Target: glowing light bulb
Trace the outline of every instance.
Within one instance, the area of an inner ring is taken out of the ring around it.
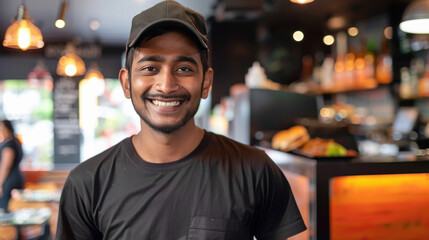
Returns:
[[[315,0],[289,0],[292,2],[300,4],[305,4],[313,2]]]
[[[298,42],[302,41],[304,39],[304,35],[302,31],[295,31],[293,34],[293,39]]]
[[[324,44],[328,45],[332,45],[335,41],[334,37],[331,35],[326,35],[323,39]]]
[[[65,21],[62,19],[58,19],[55,21],[55,25],[57,28],[61,28],[60,29],[65,27]]]
[[[65,68],[65,72],[67,76],[74,76],[76,74],[77,70],[76,66],[75,65],[70,63],[71,64],[68,64]]]
[[[359,31],[358,28],[354,27],[350,27],[349,29],[348,27],[348,34],[353,37],[358,35]]]
[[[18,33],[18,45],[21,49],[26,50],[30,45],[30,30],[28,27],[27,22],[26,20],[22,20],[20,24],[20,27]]]

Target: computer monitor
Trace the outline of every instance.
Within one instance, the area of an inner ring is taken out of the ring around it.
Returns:
[[[400,107],[397,112],[392,128],[393,136],[394,140],[399,140],[405,136],[409,136],[415,128],[418,120],[419,112],[417,108],[415,107]]]

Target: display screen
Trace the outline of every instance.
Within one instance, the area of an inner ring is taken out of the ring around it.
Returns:
[[[398,110],[393,126],[393,132],[404,133],[410,133],[413,129],[416,123],[418,116],[418,109],[413,107],[402,107]]]

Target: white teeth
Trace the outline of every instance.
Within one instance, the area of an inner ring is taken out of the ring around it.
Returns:
[[[154,100],[152,101],[154,105],[164,107],[169,107],[178,106],[180,103],[180,101],[166,102],[161,101],[157,100]]]

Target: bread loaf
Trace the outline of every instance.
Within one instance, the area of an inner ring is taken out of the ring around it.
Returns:
[[[282,130],[278,132],[273,136],[272,141],[272,148],[287,152],[288,151],[292,150],[301,146],[305,143],[310,139],[310,137],[307,130],[304,126],[298,125],[296,125],[286,130]]]

